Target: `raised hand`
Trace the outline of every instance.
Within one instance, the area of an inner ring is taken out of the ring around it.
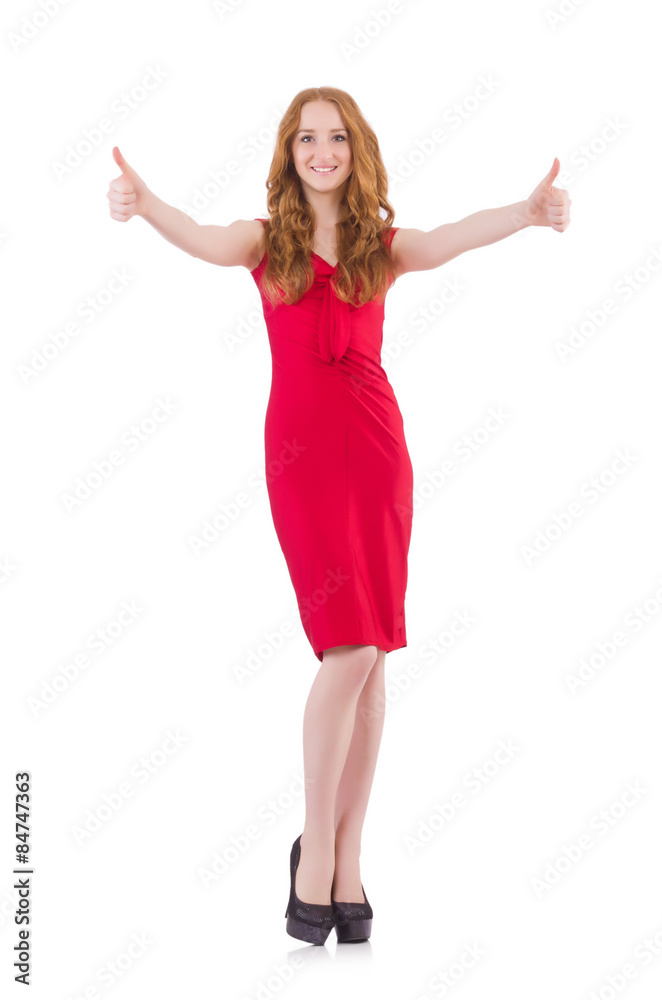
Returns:
[[[144,182],[136,172],[131,168],[122,155],[118,147],[113,147],[112,152],[113,158],[121,170],[120,176],[111,180],[107,194],[111,218],[120,221],[127,221],[135,215],[143,215],[149,190]]]
[[[555,157],[552,167],[548,173],[538,185],[524,203],[524,215],[528,224],[535,226],[548,226],[559,232],[563,232],[570,223],[570,208],[571,200],[566,189],[553,187],[553,181],[556,177],[560,169],[560,161]]]

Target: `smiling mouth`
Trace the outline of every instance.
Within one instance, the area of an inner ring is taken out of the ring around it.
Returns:
[[[330,167],[316,167],[312,166],[311,169],[319,173],[329,173],[333,172],[336,168],[336,166]]]

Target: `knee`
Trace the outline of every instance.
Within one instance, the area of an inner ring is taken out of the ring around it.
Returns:
[[[368,675],[366,680],[365,689],[372,688],[383,688],[385,681],[385,652],[378,649],[378,654]]]
[[[364,683],[376,663],[379,651],[376,645],[366,645],[357,646],[353,654],[353,664],[352,668],[356,673],[361,675]]]
[[[378,658],[379,651],[376,645],[363,644],[354,646],[334,647],[324,652],[324,661],[328,660],[332,669],[343,672],[348,683],[355,684],[361,689],[364,685]]]

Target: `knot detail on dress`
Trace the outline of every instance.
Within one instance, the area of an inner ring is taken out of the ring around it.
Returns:
[[[350,335],[350,328],[349,305],[337,297],[331,279],[336,269],[331,267],[326,261],[318,257],[320,265],[316,276],[323,281],[324,286],[321,311],[319,323],[319,348],[321,357],[328,362],[342,359],[349,345]]]

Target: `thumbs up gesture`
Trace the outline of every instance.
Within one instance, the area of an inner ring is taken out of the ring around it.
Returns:
[[[571,202],[567,190],[552,186],[561,166],[559,160],[555,157],[552,167],[548,173],[524,202],[524,215],[529,225],[540,226],[548,226],[559,232],[563,232],[570,223],[570,206]]]
[[[135,215],[143,215],[149,190],[144,182],[135,171],[128,164],[117,147],[113,147],[112,154],[116,164],[121,168],[120,176],[111,180],[107,194],[111,218],[120,221],[127,221]]]

